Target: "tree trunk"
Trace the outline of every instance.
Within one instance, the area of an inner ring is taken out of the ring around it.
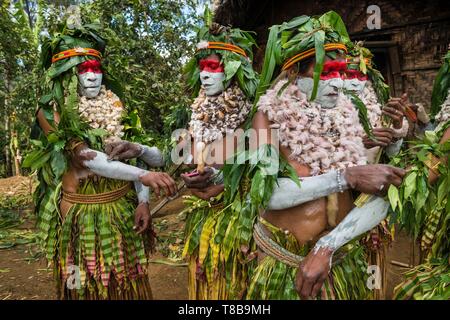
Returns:
[[[9,142],[5,146],[4,150],[5,156],[5,173],[7,177],[12,176],[11,156],[10,151],[10,147]],[[10,140],[10,121],[9,116],[6,112],[5,117],[5,138],[7,142],[11,141]],[[8,104],[7,106],[8,100],[8,99],[9,98],[5,99],[5,109],[7,110]]]

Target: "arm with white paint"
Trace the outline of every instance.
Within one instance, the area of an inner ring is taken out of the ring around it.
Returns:
[[[151,167],[160,167],[164,166],[164,158],[162,152],[156,147],[150,147],[145,145],[139,144],[138,144],[142,150],[139,156],[138,157]]]
[[[150,188],[142,184],[143,183],[139,181],[136,181],[135,180],[134,185],[138,199],[138,204],[145,203],[149,204]]]
[[[352,240],[370,230],[379,224],[382,220],[386,219],[389,203],[382,198],[378,197],[373,197],[370,201],[360,208],[356,207],[352,209],[346,217],[329,233],[318,240],[314,248],[314,252],[316,252],[322,248],[326,248],[334,252],[347,243]]]
[[[343,173],[336,170],[334,170],[324,174],[316,176],[301,178],[299,187],[291,178],[279,178],[278,183],[275,187],[267,208],[269,210],[280,210],[289,208],[330,195],[331,194],[349,189],[349,185],[345,179]]]
[[[148,171],[143,169],[138,168],[130,165],[125,164],[119,161],[110,161],[105,153],[90,149],[91,148],[86,148],[80,151],[81,154],[85,154],[90,153],[95,154],[92,159],[82,161],[82,164],[96,174],[103,177],[114,179],[129,181],[139,181],[140,177],[148,173]]]

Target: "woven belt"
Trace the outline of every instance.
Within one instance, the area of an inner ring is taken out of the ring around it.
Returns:
[[[70,203],[75,204],[101,204],[110,203],[120,199],[126,195],[131,188],[131,183],[127,183],[118,189],[108,192],[96,194],[83,194],[63,192],[62,199]]]
[[[266,254],[279,261],[287,265],[295,268],[299,267],[299,265],[304,258],[289,251],[277,243],[266,234],[263,229],[262,224],[259,222],[255,224],[253,235],[255,242],[260,249]],[[346,255],[346,253],[342,252],[338,252],[333,255],[332,260],[332,266],[339,264]]]
[[[266,254],[270,256],[283,263],[292,267],[299,267],[300,262],[305,258],[295,254],[287,250],[281,246],[268,236],[265,233],[262,227],[262,224],[258,222],[255,224],[253,236],[258,247]]]

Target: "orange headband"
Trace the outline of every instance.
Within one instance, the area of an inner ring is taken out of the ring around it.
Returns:
[[[282,68],[283,72],[291,67],[296,63],[301,61],[307,58],[311,57],[315,55],[315,48],[311,48],[296,55],[288,59],[284,64]],[[337,49],[341,49],[347,53],[347,49],[345,45],[340,43],[329,43],[324,45],[325,52],[326,51],[332,51]]]
[[[346,63],[349,64],[359,64],[359,61],[357,61],[352,57],[348,58],[346,58]],[[370,65],[371,63],[371,59],[368,58],[364,58],[364,61],[366,65]]]
[[[243,56],[247,58],[247,56],[244,50],[238,46],[229,43],[219,42],[208,42],[208,46],[204,48],[198,49],[196,51],[208,49],[213,49],[224,50],[234,52]]]
[[[98,51],[94,49],[90,48],[74,48],[72,49],[66,50],[53,55],[52,59],[52,63],[54,63],[57,61],[75,56],[93,56],[98,58],[101,59],[101,53]]]

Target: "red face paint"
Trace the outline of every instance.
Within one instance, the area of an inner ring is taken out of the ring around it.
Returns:
[[[320,76],[321,81],[322,80],[326,80],[334,78],[343,78],[346,70],[347,69],[347,65],[345,61],[341,61],[333,60],[331,61],[326,61],[324,64],[322,72]]]
[[[357,79],[361,81],[365,81],[368,80],[368,76],[364,74],[360,71],[355,69],[347,69],[345,73],[345,78],[348,79]]]
[[[78,65],[78,74],[83,74],[88,72],[97,73],[102,73],[101,67],[101,63],[97,60],[88,60]]]
[[[223,64],[220,63],[220,61],[212,59],[202,59],[199,61],[199,65],[200,71],[203,71],[215,73],[219,73],[224,72],[224,68]]]

